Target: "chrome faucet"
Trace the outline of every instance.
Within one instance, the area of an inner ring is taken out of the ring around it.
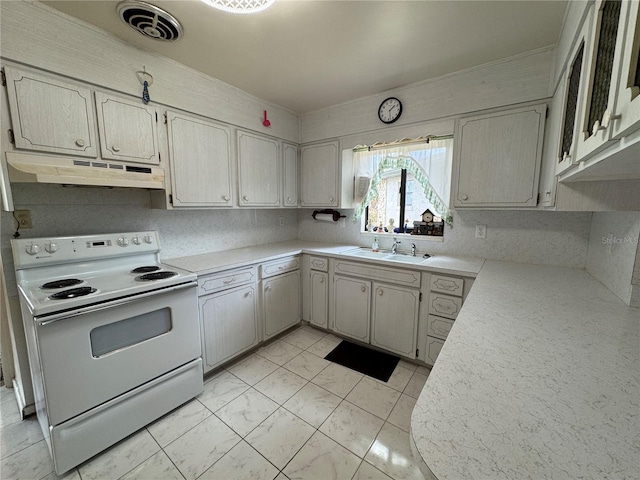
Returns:
[[[415,257],[416,255],[416,247],[415,243],[411,243],[411,255]]]
[[[402,243],[400,242],[395,238],[394,239],[394,243],[391,250],[391,254],[397,254],[398,244]]]

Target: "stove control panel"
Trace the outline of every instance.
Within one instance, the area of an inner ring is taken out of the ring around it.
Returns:
[[[25,239],[11,239],[15,268],[23,268],[37,265],[56,264],[66,261],[81,261],[141,253],[158,253],[160,249],[158,237],[156,231],[143,231],[139,232],[102,234],[68,237],[56,237]]]

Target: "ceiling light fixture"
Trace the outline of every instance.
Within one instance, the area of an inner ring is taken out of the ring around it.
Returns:
[[[264,10],[273,4],[275,0],[200,0],[217,9],[231,13],[255,13]]]

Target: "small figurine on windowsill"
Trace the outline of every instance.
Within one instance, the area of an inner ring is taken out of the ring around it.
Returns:
[[[394,219],[392,218],[389,219],[389,224],[387,230],[389,232],[394,232]]]

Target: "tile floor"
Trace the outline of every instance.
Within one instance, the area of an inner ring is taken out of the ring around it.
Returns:
[[[69,480],[114,479],[293,480],[298,479],[331,480],[423,479],[411,453],[408,434],[411,411],[429,373],[428,369],[401,360],[387,384],[323,359],[342,339],[307,326],[298,329],[230,365],[205,380],[204,393],[61,477]],[[2,387],[0,401],[0,479],[52,480],[57,478],[35,417],[20,422],[12,391]]]

